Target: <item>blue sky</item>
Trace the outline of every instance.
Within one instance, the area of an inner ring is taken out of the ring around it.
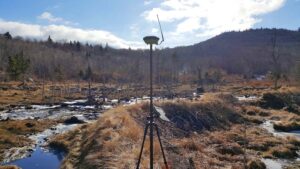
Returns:
[[[284,28],[296,30],[300,25],[300,0],[190,0],[131,0],[127,1],[123,0],[25,0],[0,0],[0,33],[10,31],[13,36],[21,36],[27,38],[46,39],[49,34],[55,41],[61,41],[78,40],[82,42],[109,44],[115,47],[126,48],[130,47],[135,48],[141,48],[145,47],[142,41],[143,36],[152,34],[159,36],[158,25],[156,19],[156,14],[159,14],[166,40],[162,47],[170,47],[194,44],[212,37],[225,31],[238,30],[243,30],[251,28],[270,27]]]

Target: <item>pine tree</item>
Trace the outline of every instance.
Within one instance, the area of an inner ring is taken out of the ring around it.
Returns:
[[[90,80],[92,77],[93,73],[91,68],[89,64],[88,66],[85,73],[85,80]]]
[[[9,32],[5,32],[7,33],[3,34],[4,38],[8,40],[11,40],[12,38],[11,34]]]
[[[81,50],[81,44],[78,40],[76,43],[76,50],[79,51]]]
[[[47,41],[48,44],[52,44],[53,42],[53,40],[51,38],[49,34]]]
[[[104,51],[108,51],[109,47],[108,43],[106,43],[104,50]]]
[[[22,50],[22,52],[13,56],[9,56],[8,59],[8,64],[7,71],[11,79],[17,80],[20,76],[25,74],[27,69],[28,69],[30,64],[30,60],[25,58],[23,52]]]

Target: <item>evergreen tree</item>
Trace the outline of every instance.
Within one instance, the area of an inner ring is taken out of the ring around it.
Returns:
[[[99,46],[99,50],[102,52],[103,51],[103,47],[101,43]]]
[[[85,80],[90,80],[92,78],[93,74],[92,70],[89,64],[88,66],[85,73]]]
[[[108,51],[109,47],[108,43],[106,43],[104,50],[107,51]]]
[[[52,44],[53,42],[53,41],[50,36],[49,34],[47,41],[47,43]]]
[[[20,76],[25,74],[27,69],[28,69],[30,64],[30,60],[25,58],[23,52],[22,50],[22,52],[13,56],[9,56],[8,59],[8,64],[7,71],[11,79],[17,80]]]
[[[79,41],[77,41],[76,44],[76,50],[79,51],[81,50],[81,45]]]
[[[4,38],[8,40],[11,40],[12,38],[11,34],[9,32],[5,32],[7,33],[3,34]]]

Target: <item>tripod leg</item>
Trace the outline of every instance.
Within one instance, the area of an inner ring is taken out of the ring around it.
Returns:
[[[144,143],[146,138],[147,132],[149,125],[148,123],[145,128],[144,133],[142,144],[139,156],[139,159],[138,160],[136,169],[139,169],[140,161],[141,163],[141,158],[144,146]]]
[[[162,144],[162,142],[160,136],[159,129],[157,125],[158,124],[154,124],[155,128],[157,132],[158,139],[160,144],[160,146],[162,153],[164,162],[166,169],[169,169],[168,166],[165,155],[164,150]]]

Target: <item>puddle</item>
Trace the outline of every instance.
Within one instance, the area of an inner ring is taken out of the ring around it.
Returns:
[[[240,101],[254,101],[260,99],[258,97],[254,96],[236,96],[236,98]]]
[[[22,168],[23,169],[58,169],[60,165],[60,164],[63,159],[65,152],[61,151],[62,150],[48,149],[44,149],[40,147],[46,144],[47,139],[54,135],[63,133],[72,129],[79,125],[78,124],[66,125],[62,124],[58,124],[58,125],[53,127],[35,135],[29,136],[30,139],[34,140],[36,145],[38,145],[34,148],[29,146],[28,147],[14,148],[10,149],[6,154],[6,159],[4,163],[2,164],[9,165],[16,165]]]
[[[300,131],[283,132],[277,131],[273,128],[273,122],[269,120],[265,121],[262,125],[261,123],[261,127],[265,129],[270,133],[271,133],[275,136],[283,137],[292,136],[296,137],[296,138],[300,139]]]
[[[28,157],[18,160],[5,164],[8,165],[17,165],[17,166],[22,168],[23,169],[58,169],[62,160],[63,160],[65,153],[61,151],[57,150],[49,149],[51,150],[46,151],[39,147],[37,147],[35,151],[32,153],[30,157]]]
[[[61,105],[55,105],[51,106],[47,105],[32,105],[32,108],[36,110],[52,109],[53,109],[61,107],[59,106]]]
[[[31,159],[42,158],[53,158],[52,156],[59,154],[62,154],[58,152],[60,151],[55,150],[55,151],[51,149],[48,153],[47,151],[49,150],[40,148],[47,145],[46,144],[47,140],[53,136],[57,134],[61,134],[65,132],[75,128],[79,124],[73,124],[67,125],[63,124],[59,124],[57,125],[52,127],[40,133],[27,137],[34,141],[35,147],[34,145],[30,146],[22,147],[15,147],[8,150],[4,155],[4,159],[3,163],[8,164],[13,164],[9,161],[14,161],[14,164],[19,162],[20,161],[26,161],[20,163],[30,162]],[[35,155],[37,155],[42,156],[40,157],[35,157]]]
[[[81,100],[77,100],[62,102],[65,104],[69,104],[69,105],[81,103],[82,104],[87,102],[89,100],[83,99]]]

